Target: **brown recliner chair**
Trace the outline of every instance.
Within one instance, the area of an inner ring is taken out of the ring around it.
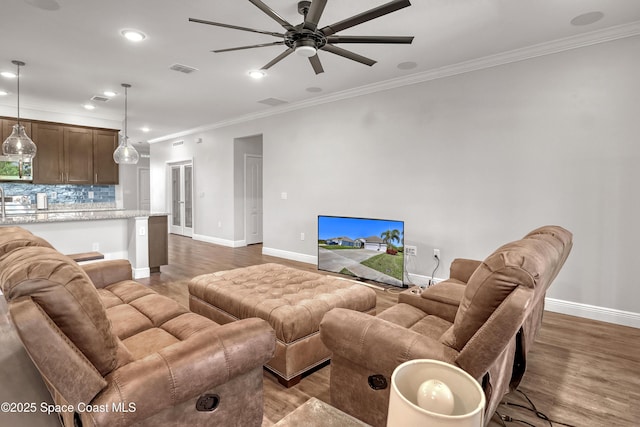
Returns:
[[[80,266],[39,239],[34,241],[25,230],[0,228],[0,283],[9,307],[10,316],[24,346],[40,373],[59,409],[64,425],[109,426],[146,425],[151,426],[202,425],[261,426],[263,410],[262,365],[272,358],[275,350],[275,333],[268,323],[260,319],[248,319],[221,326],[211,320],[190,312],[171,299],[160,295],[131,279],[131,268],[128,261],[116,260]]]
[[[482,385],[487,401],[485,420],[487,424],[503,396],[518,385],[525,369],[526,355],[532,344],[541,321],[545,292],[565,261],[572,247],[572,233],[558,226],[546,226],[533,231],[522,239],[502,246],[482,262],[457,260],[451,267],[456,277],[429,288],[421,294],[402,293],[398,303],[375,317],[337,308],[325,314],[320,327],[321,337],[325,345],[333,352],[330,379],[330,392],[332,405],[374,426],[384,426],[386,422],[391,374],[396,367],[407,360],[423,358],[441,360],[457,366],[471,374]]]

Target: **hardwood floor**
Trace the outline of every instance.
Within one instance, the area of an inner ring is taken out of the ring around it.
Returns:
[[[529,397],[540,411],[553,420],[576,426],[640,426],[640,329],[620,326],[545,311],[543,324],[535,345],[529,354],[527,371],[520,387]],[[196,275],[269,262],[275,262],[310,271],[317,271],[314,265],[261,255],[262,245],[231,249],[174,235],[169,235],[169,265],[161,267],[161,272],[139,281],[187,306],[188,302],[187,281]],[[329,364],[306,377],[296,386],[286,389],[278,383],[274,376],[265,371],[264,380],[265,407],[263,426],[271,426],[312,396],[329,403],[329,373],[331,368]],[[501,405],[497,411],[514,419],[523,420],[535,426],[551,425],[528,411],[518,407]],[[379,312],[397,302],[396,287],[384,291],[376,290]],[[519,393],[512,393],[504,400],[517,404],[528,404]],[[504,425],[495,416],[490,423],[491,427]],[[525,425],[519,421],[505,425]]]

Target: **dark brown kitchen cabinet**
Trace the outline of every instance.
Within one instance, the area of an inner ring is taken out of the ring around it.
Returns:
[[[114,185],[119,183],[119,167],[113,159],[113,153],[117,147],[118,141],[118,130],[78,126],[34,120],[20,120],[37,147],[36,156],[33,160],[33,182],[38,184]],[[0,136],[2,141],[12,133],[12,126],[16,123],[16,118],[6,117],[0,117]]]
[[[109,130],[95,129],[93,135],[93,160],[94,184],[119,184],[119,167],[113,158],[113,154],[118,144],[118,132],[114,130]]]
[[[64,127],[56,124],[44,123],[37,123],[32,123],[32,139],[37,147],[36,157],[33,160],[33,182],[41,184],[61,184],[65,182],[64,172]]]
[[[160,272],[160,266],[168,264],[168,223],[166,214],[159,216],[149,216],[148,221],[148,240],[149,262],[150,272],[153,273]]]
[[[63,133],[64,137],[64,174],[65,182],[69,184],[80,185],[88,185],[94,183],[93,165],[93,132],[91,129],[75,127],[64,127]]]

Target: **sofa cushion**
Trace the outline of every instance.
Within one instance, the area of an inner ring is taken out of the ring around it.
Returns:
[[[108,374],[116,365],[117,342],[111,331],[111,325],[96,290],[83,269],[69,258],[48,247],[27,247],[10,252],[0,260],[0,279],[6,299],[10,302],[29,297],[86,357],[102,375]]]
[[[538,283],[544,283],[540,292],[544,292],[552,274],[545,266],[554,265],[559,261],[560,255],[554,246],[543,239],[524,239],[502,246],[490,255],[472,275],[467,285],[453,325],[441,338],[442,342],[460,351],[470,339],[510,294],[519,286],[535,289]]]
[[[452,323],[445,320],[437,316],[428,314],[421,309],[408,304],[399,303],[387,309],[375,317],[385,320],[413,331],[421,335],[426,336],[435,340],[439,340],[442,334],[450,328]]]
[[[2,227],[0,233],[0,258],[12,251],[19,248],[32,246],[36,246],[52,248],[52,247],[48,242],[41,238],[34,235],[29,231],[20,227]]]

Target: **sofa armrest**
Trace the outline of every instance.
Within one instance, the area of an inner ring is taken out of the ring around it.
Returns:
[[[425,289],[420,293],[412,293],[412,290],[401,292],[398,297],[398,303],[405,303],[418,308],[428,314],[439,317],[453,323],[466,288],[466,285],[458,283],[457,281],[448,279],[431,286]]]
[[[272,358],[275,352],[275,332],[266,321],[256,318],[250,318],[223,325],[215,325],[199,331],[185,340],[167,347],[151,355],[118,368],[107,376],[108,386],[90,403],[110,408],[119,406],[127,409],[131,403],[135,403],[135,411],[118,413],[108,412],[97,412],[93,414],[95,425],[100,426],[112,426],[129,425],[146,418],[166,408],[193,398],[238,376],[257,368],[261,369],[262,365]]]
[[[335,308],[326,313],[320,324],[320,332],[321,338],[326,347],[336,355],[368,369],[373,372],[389,376],[398,365],[408,360],[419,358],[435,359],[454,364],[458,352],[434,339],[419,334],[403,327],[370,315],[347,309]]]
[[[86,272],[96,288],[102,288],[111,284],[127,280],[132,280],[132,271],[130,262],[127,260],[109,260],[81,265],[81,268]]]
[[[466,284],[471,276],[475,271],[482,263],[482,261],[473,260],[469,259],[457,258],[452,261],[450,268],[450,279],[458,280],[464,284]]]

